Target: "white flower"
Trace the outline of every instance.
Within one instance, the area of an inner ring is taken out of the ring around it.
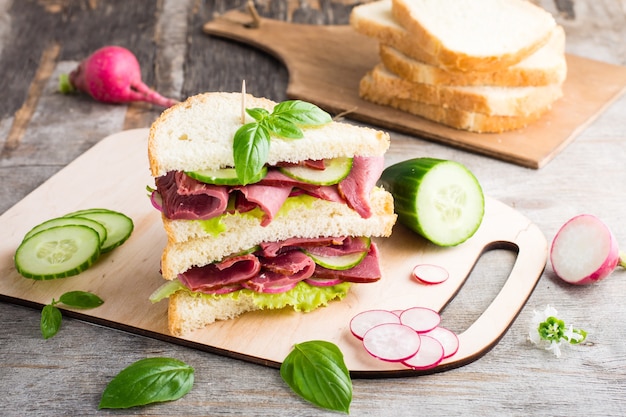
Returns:
[[[528,338],[532,343],[553,353],[557,358],[561,356],[561,346],[564,341],[573,344],[577,344],[583,341],[586,337],[586,332],[578,329],[574,329],[572,325],[566,327],[565,323],[557,318],[558,313],[556,309],[548,305],[543,311],[534,311],[529,328]]]

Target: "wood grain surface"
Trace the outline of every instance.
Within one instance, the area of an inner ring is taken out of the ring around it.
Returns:
[[[147,128],[162,109],[140,104],[115,106],[98,103],[82,95],[64,96],[57,93],[57,76],[74,68],[79,60],[103,44],[122,44],[138,54],[144,79],[162,93],[179,99],[205,91],[239,91],[242,79],[248,80],[250,93],[277,101],[286,100],[289,75],[282,62],[258,48],[203,33],[203,24],[232,9],[245,10],[246,0],[44,0],[0,0],[0,148],[0,214],[6,211],[102,139],[129,128]],[[51,415],[66,416],[116,415],[169,416],[337,416],[300,399],[285,384],[276,369],[92,323],[66,315],[57,336],[44,341],[39,331],[40,309],[0,301],[0,415],[14,417]],[[479,360],[446,372],[412,378],[354,379],[350,416],[520,416],[569,417],[583,413],[591,417],[621,417],[626,415],[626,345],[622,337],[626,332],[626,271],[618,270],[606,280],[593,286],[575,287],[559,282],[548,263],[529,300],[502,339]],[[391,130],[392,145],[386,156],[387,165],[412,157],[429,156],[460,161],[475,173],[487,195],[521,213],[540,229],[548,241],[569,217],[584,212],[594,213],[610,226],[622,246],[626,245],[624,222],[626,161],[626,97],[620,97],[541,170],[530,169]],[[626,12],[623,1],[533,0],[551,12],[567,32],[566,53],[626,67]],[[171,357],[185,361],[196,369],[193,389],[179,401],[123,410],[97,410],[97,406],[106,384],[126,366],[140,359],[157,356]],[[459,293],[443,311],[443,320],[457,332],[466,331],[498,294],[516,261],[514,252],[495,248],[482,256]],[[354,0],[254,0],[260,16],[288,22],[345,25]],[[526,341],[533,312],[549,304],[555,307],[563,320],[589,332],[585,344],[564,347],[560,359]],[[54,193],[38,215],[43,218],[60,209],[66,196]],[[12,125],[21,125],[17,145],[9,149],[7,142]],[[17,112],[26,106],[31,117],[24,123],[16,124]]]

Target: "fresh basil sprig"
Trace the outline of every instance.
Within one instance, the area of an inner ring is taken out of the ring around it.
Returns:
[[[104,303],[102,299],[93,293],[81,291],[71,291],[61,295],[58,301],[53,299],[51,303],[45,306],[42,310],[40,324],[40,328],[44,339],[48,339],[56,335],[60,328],[62,320],[62,315],[60,311],[56,306],[61,303],[73,308],[86,309],[96,308]]]
[[[267,161],[270,147],[270,138],[272,134],[278,137],[290,139],[299,139],[303,137],[302,127],[318,126],[329,123],[332,119],[330,115],[313,104],[298,100],[283,101],[276,105],[271,113],[265,109],[261,108],[246,109],[246,111],[255,121],[244,125],[238,129],[234,136],[233,153],[236,173],[238,178],[243,185],[259,181],[262,168]]]
[[[325,341],[309,341],[294,345],[293,349],[283,362],[280,368],[280,375],[293,391],[306,400],[320,407],[349,414],[349,408],[352,398],[352,382],[347,368],[344,362],[342,353],[338,347],[332,343]]]
[[[194,382],[194,369],[183,362],[172,358],[156,357],[140,360],[130,365],[111,380],[105,389],[98,407],[100,409],[107,408],[114,409],[127,408],[159,402],[173,401],[182,397],[190,391]]]

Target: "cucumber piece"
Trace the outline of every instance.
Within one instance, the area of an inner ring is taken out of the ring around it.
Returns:
[[[331,185],[336,184],[348,176],[352,167],[353,158],[341,157],[324,160],[325,166],[324,170],[315,169],[303,166],[279,167],[280,171],[291,178],[304,182],[316,185]]]
[[[16,251],[14,261],[17,271],[24,277],[39,280],[47,280],[72,276],[80,273],[92,265],[98,258],[100,254],[100,237],[94,229],[83,225],[65,225],[48,228],[34,234],[22,242]]]
[[[371,241],[369,238],[361,237],[358,239],[365,239],[366,248],[364,251],[347,254],[346,255],[332,256],[321,255],[303,248],[303,252],[312,259],[316,264],[328,269],[335,270],[345,270],[350,269],[358,265],[368,254]]]
[[[65,216],[86,218],[102,224],[107,230],[107,237],[101,248],[101,253],[106,253],[119,246],[129,238],[133,230],[134,226],[132,219],[122,213],[105,209],[89,209],[71,213]]]
[[[107,230],[102,224],[88,218],[76,217],[61,217],[48,220],[34,227],[24,236],[23,240],[27,239],[33,235],[43,230],[58,226],[71,225],[82,225],[90,227],[98,233],[100,240],[100,244],[104,243],[107,237]]]
[[[484,197],[482,189],[476,177],[463,165],[453,161],[431,158],[419,158],[404,161],[386,168],[382,173],[379,184],[394,196],[394,207],[400,223],[437,245],[442,246],[454,246],[462,243],[474,235],[482,221],[484,213]]]
[[[187,171],[185,174],[192,178],[204,183],[218,185],[242,185],[242,183],[237,176],[235,168],[221,168],[223,169],[209,170]],[[258,182],[266,176],[268,168],[264,166],[261,171],[258,177],[254,182]]]

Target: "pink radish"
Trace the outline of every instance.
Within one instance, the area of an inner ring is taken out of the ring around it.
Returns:
[[[441,320],[440,314],[431,309],[423,307],[415,307],[407,309],[401,313],[400,318],[401,323],[410,327],[415,331],[419,333],[425,333],[433,329],[438,326]]]
[[[423,370],[432,368],[438,365],[444,359],[444,349],[441,343],[436,339],[426,335],[422,335],[420,348],[416,354],[410,358],[401,362],[406,366],[416,370]]]
[[[438,326],[426,333],[421,336],[428,336],[433,338],[440,342],[443,348],[444,352],[443,359],[453,356],[457,352],[459,348],[459,341],[458,337],[455,333],[448,329],[443,327]]]
[[[60,88],[62,92],[77,90],[88,94],[96,100],[107,103],[121,103],[137,101],[143,101],[167,108],[177,103],[178,101],[164,97],[144,84],[141,77],[140,65],[135,55],[127,49],[119,46],[106,46],[97,50],[79,64],[69,75],[69,87],[67,83],[68,79],[62,78]]]
[[[367,331],[378,325],[388,323],[394,323],[399,324],[400,322],[399,316],[387,310],[367,310],[354,316],[350,322],[350,330],[355,337],[362,339]]]
[[[427,264],[420,264],[415,266],[412,272],[412,276],[418,281],[427,284],[438,284],[448,280],[449,274],[447,270],[437,265]]]
[[[407,326],[396,323],[386,323],[374,327],[367,331],[363,338],[363,345],[369,354],[377,358],[385,361],[394,362],[401,362],[414,356],[420,348],[421,342],[421,337],[414,330]]]
[[[561,279],[572,284],[581,285],[593,283],[605,278],[613,272],[618,264],[626,268],[626,255],[620,254],[616,239],[608,227],[598,218],[589,214],[583,214],[574,217],[565,223],[557,233],[552,243],[550,254],[550,258],[554,272]]]

